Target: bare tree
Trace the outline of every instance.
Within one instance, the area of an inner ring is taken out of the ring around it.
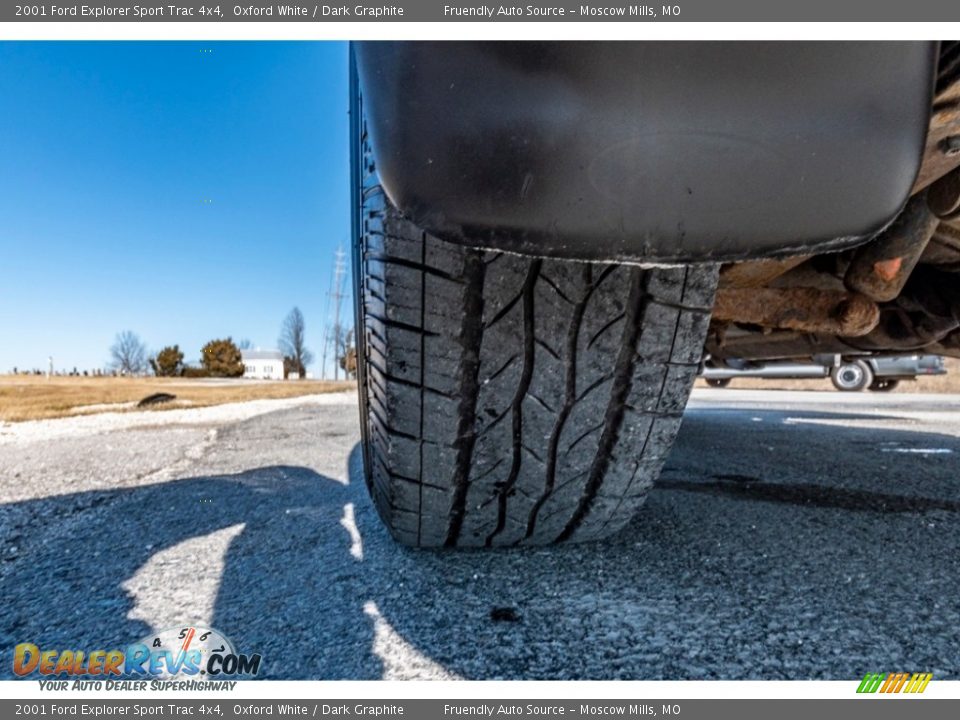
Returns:
[[[236,347],[241,350],[249,350],[253,349],[253,342],[248,338],[243,338],[236,343]]]
[[[128,330],[118,333],[113,344],[110,348],[111,362],[111,368],[123,375],[136,375],[145,371],[148,363],[148,354],[146,346],[136,333]]]
[[[345,378],[349,378],[351,373],[346,367],[347,358],[354,344],[353,339],[353,328],[347,328],[338,324],[335,329],[335,360],[336,364],[335,371],[338,368],[345,370]],[[335,373],[335,379],[339,379],[338,378]]]
[[[339,367],[345,371],[345,379],[356,378],[357,370],[357,352],[354,341],[354,332],[352,328],[345,333],[344,340],[340,346],[340,355],[338,363]]]
[[[283,321],[280,337],[278,343],[282,354],[289,359],[289,363],[293,370],[299,373],[300,379],[304,379],[306,374],[306,366],[313,361],[313,354],[305,345],[305,323],[303,315],[298,307],[294,307]]]

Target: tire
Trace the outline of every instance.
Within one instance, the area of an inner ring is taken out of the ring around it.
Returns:
[[[869,387],[869,390],[876,392],[891,392],[900,384],[900,380],[896,379],[875,378]]]
[[[857,392],[863,390],[872,384],[874,379],[873,373],[868,364],[860,360],[846,362],[834,367],[831,371],[831,381],[836,389],[842,391]]]
[[[720,389],[728,387],[731,383],[733,379],[727,378],[712,378],[710,379],[705,379],[705,382],[711,387]]]
[[[467,248],[439,240],[403,219],[380,189],[365,133],[360,140],[359,244],[356,250],[361,407],[368,488],[380,516],[398,543],[421,547],[495,546],[593,540],[611,534],[627,523],[641,506],[673,443],[700,361],[716,285],[717,265],[650,269],[533,258]]]

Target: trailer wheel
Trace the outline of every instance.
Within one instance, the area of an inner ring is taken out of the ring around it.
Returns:
[[[705,381],[710,387],[717,388],[725,388],[729,386],[732,381],[730,378],[711,378],[709,379],[705,379]]]
[[[868,364],[861,360],[850,362],[845,362],[831,369],[831,379],[835,388],[841,391],[862,391],[873,383],[874,379],[873,373]]]

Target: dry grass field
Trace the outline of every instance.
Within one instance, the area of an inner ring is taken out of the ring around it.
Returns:
[[[947,375],[920,377],[915,381],[902,383],[892,392],[899,393],[960,393],[960,359],[945,358],[945,366],[948,371]],[[739,389],[835,391],[830,379],[816,379],[792,380],[738,378],[733,380],[728,388]],[[696,387],[709,387],[704,380],[698,378]]]
[[[138,401],[149,395],[161,392],[176,395],[176,400],[149,406],[151,410],[206,406],[260,399],[276,399],[347,390],[356,386],[355,382],[313,381],[269,381],[164,378],[74,377],[46,377],[0,375],[0,421],[11,422],[54,418],[109,411],[122,411],[133,409]]]
[[[153,405],[146,409],[155,410],[207,406],[261,399],[275,399],[341,391],[356,387],[355,381],[265,381],[167,378],[65,377],[46,377],[0,375],[0,422],[13,422],[64,417],[101,412],[131,410],[144,397],[160,391],[177,396],[174,401]],[[946,358],[947,375],[918,378],[916,382],[903,382],[894,392],[960,393],[960,360]],[[832,391],[833,387],[829,380],[783,380],[735,379],[729,387],[743,389]],[[703,380],[697,380],[697,387],[708,387]]]

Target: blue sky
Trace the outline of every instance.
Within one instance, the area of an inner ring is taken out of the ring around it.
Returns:
[[[0,373],[18,368],[44,368],[51,354],[58,369],[104,367],[116,332],[136,331],[153,351],[177,342],[189,360],[199,359],[201,345],[213,337],[247,338],[262,348],[275,348],[284,315],[297,304],[306,316],[308,346],[320,357],[334,254],[339,243],[349,252],[348,45],[330,42],[0,42]],[[349,297],[344,302],[343,320],[352,318]]]

